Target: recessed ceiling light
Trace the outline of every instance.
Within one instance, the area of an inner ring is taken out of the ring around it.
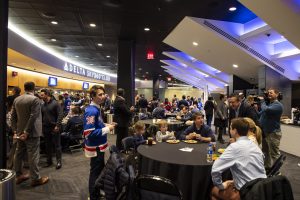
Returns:
[[[95,64],[91,64],[89,65],[93,65]]]
[[[162,76],[160,73],[159,76]]]
[[[198,43],[197,42],[193,42],[194,47],[195,46],[198,46]]]
[[[88,24],[91,26],[89,27],[96,27],[96,24],[92,23]]]
[[[80,56],[77,55],[74,57],[78,58]]]
[[[108,55],[105,57],[110,58],[110,56]]]
[[[58,41],[56,39],[52,38],[51,41],[53,42]]]
[[[59,23],[56,21],[51,21],[51,24],[57,25]]]
[[[145,26],[144,31],[150,31],[150,28],[146,27]]]
[[[146,74],[149,74],[149,72],[146,72]]]
[[[96,44],[99,46],[103,46],[103,44],[101,43]]]
[[[205,77],[209,77],[209,75],[205,75]]]
[[[230,11],[232,12],[236,10],[237,8],[233,6],[234,7],[230,7],[229,10]]]
[[[237,64],[233,64],[234,69],[235,68],[238,68],[238,65]]]

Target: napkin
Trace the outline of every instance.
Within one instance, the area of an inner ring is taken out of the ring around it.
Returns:
[[[186,148],[183,148],[179,149],[179,150],[187,152],[192,152],[194,148],[184,147]]]

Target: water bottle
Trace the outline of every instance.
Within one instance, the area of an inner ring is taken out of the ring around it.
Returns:
[[[213,162],[212,156],[213,154],[213,148],[211,143],[209,143],[207,150],[207,162],[211,163],[212,162]]]

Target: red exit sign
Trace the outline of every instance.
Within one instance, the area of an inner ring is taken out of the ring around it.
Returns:
[[[149,60],[154,59],[154,53],[152,52],[147,52],[147,59]]]

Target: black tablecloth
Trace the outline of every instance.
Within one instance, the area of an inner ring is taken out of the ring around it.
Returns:
[[[160,143],[150,146],[144,145],[138,146],[138,152],[140,156],[140,160],[139,164],[140,174],[145,174],[158,175],[169,179],[173,181],[179,188],[183,194],[185,200],[199,200],[210,199],[210,192],[212,187],[211,172],[212,163],[207,163],[206,156],[208,144],[207,143],[193,144],[189,144],[181,142],[177,144]],[[185,147],[190,147],[195,149],[191,152],[185,152],[178,150]]]

